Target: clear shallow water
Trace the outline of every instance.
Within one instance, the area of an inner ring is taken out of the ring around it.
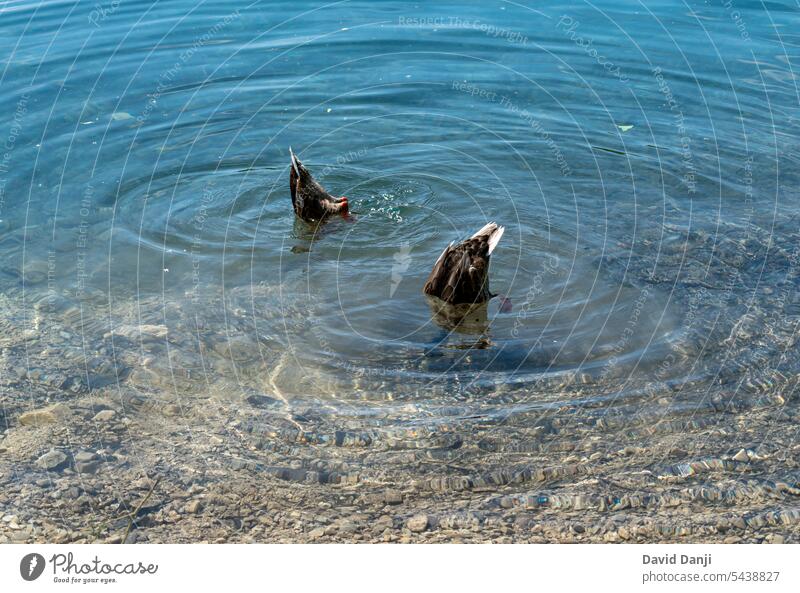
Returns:
[[[757,377],[797,373],[792,337],[798,300],[795,256],[798,197],[797,7],[787,3],[737,3],[739,22],[723,4],[610,3],[540,7],[500,2],[480,8],[445,4],[434,9],[396,2],[356,3],[320,8],[304,3],[249,5],[235,12],[225,3],[122,3],[115,5],[5,3],[2,9],[2,176],[0,276],[3,293],[24,303],[19,328],[39,327],[38,315],[59,319],[55,295],[82,309],[69,323],[92,345],[122,323],[165,325],[171,338],[115,340],[111,350],[120,380],[185,394],[233,388],[277,394],[292,408],[336,411],[342,418],[381,415],[398,400],[397,418],[414,423],[457,399],[501,418],[575,397],[570,385],[583,390],[575,405],[620,405],[666,388],[693,402],[723,386],[736,390]],[[492,219],[507,227],[492,263],[491,287],[513,301],[511,313],[489,304],[485,325],[453,331],[436,323],[420,288],[446,243],[467,236]],[[314,229],[294,220],[288,193],[289,145],[333,194],[349,196],[355,216]],[[734,336],[753,317],[740,341]]]

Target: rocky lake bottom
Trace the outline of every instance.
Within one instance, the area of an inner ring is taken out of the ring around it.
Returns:
[[[800,542],[800,466],[797,323],[800,318],[800,286],[795,270],[797,247],[789,219],[769,237],[729,228],[715,234],[674,227],[674,250],[661,239],[658,273],[653,273],[653,256],[599,261],[608,276],[655,293],[665,285],[692,318],[675,337],[665,361],[683,370],[677,375],[664,368],[636,375],[623,365],[602,374],[562,372],[516,383],[512,379],[471,391],[450,383],[434,394],[391,389],[385,377],[353,377],[351,386],[338,385],[327,400],[286,394],[280,377],[293,363],[292,355],[253,328],[253,309],[269,317],[276,289],[263,285],[230,290],[221,299],[203,301],[208,313],[201,320],[191,306],[158,296],[110,302],[104,291],[87,291],[80,301],[48,288],[40,270],[2,271],[9,287],[0,298],[0,542],[266,542]],[[633,253],[648,254],[646,233]]]

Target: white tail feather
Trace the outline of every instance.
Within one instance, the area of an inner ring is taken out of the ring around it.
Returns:
[[[300,175],[296,162],[296,158],[293,152],[291,147],[289,147],[290,156],[291,158],[291,162],[295,172],[298,176]]]
[[[491,254],[499,242],[504,233],[504,227],[500,226],[491,236],[489,240],[489,249],[488,253]]]
[[[494,222],[489,222],[480,229],[475,233],[473,234],[471,238],[474,238],[486,235],[491,235],[497,228],[497,224]]]
[[[504,227],[498,225],[494,222],[488,223],[473,235],[471,238],[489,235],[489,249],[488,253],[491,254],[499,242],[504,232]]]

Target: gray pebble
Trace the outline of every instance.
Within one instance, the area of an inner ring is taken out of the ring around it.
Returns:
[[[429,520],[428,516],[424,514],[420,514],[412,517],[407,521],[406,525],[410,531],[415,532],[423,532],[428,528]]]
[[[75,463],[75,470],[79,473],[89,474],[93,474],[97,472],[100,465],[100,461],[95,460],[91,461],[84,461]]]
[[[35,463],[39,467],[46,470],[54,470],[63,465],[68,460],[67,455],[60,451],[52,449],[38,458]]]
[[[93,418],[94,421],[105,422],[111,421],[116,415],[115,410],[107,409],[109,410],[103,410],[97,413]]]
[[[74,455],[74,459],[76,463],[93,461],[93,460],[97,459],[97,455],[95,453],[87,451],[81,451]]]
[[[749,461],[749,457],[746,450],[745,449],[741,449],[733,458],[734,461],[743,462],[747,462]]]

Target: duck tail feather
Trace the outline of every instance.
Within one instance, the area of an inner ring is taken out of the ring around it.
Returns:
[[[289,147],[289,149],[291,160],[292,166],[294,170],[296,175],[300,175],[297,158],[294,154],[291,147]]]
[[[488,253],[491,255],[504,233],[504,227],[500,226],[499,225],[489,238],[489,246]]]
[[[498,227],[495,222],[489,222],[480,229],[474,234],[473,234],[471,238],[477,238],[483,236],[490,236]]]
[[[494,222],[488,223],[475,233],[471,238],[477,238],[487,236],[489,246],[488,253],[491,254],[499,242],[504,232],[504,227],[498,225]]]

